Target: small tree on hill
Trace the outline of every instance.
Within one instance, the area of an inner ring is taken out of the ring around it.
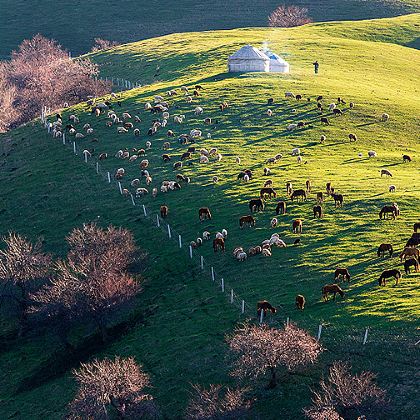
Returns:
[[[81,364],[80,368],[72,372],[78,384],[78,390],[75,398],[69,406],[69,419],[108,419],[111,413],[115,412],[119,418],[142,419],[157,418],[157,410],[152,396],[145,391],[150,385],[150,377],[142,371],[142,367],[135,362],[134,358],[121,358],[117,356],[114,360],[105,359],[101,361],[95,360],[91,363]]]
[[[246,391],[245,389],[223,389],[221,385],[216,385],[212,384],[209,389],[205,389],[193,384],[194,392],[187,409],[186,416],[186,420],[218,420],[241,419],[246,418],[251,402],[247,400],[244,395]]]
[[[300,26],[312,22],[311,18],[308,15],[308,9],[297,6],[291,6],[281,5],[276,8],[268,17],[268,23],[270,27],[291,27]]]
[[[1,300],[8,298],[12,299],[17,303],[19,312],[20,333],[22,333],[26,323],[26,312],[30,302],[29,294],[37,285],[37,280],[43,280],[49,275],[51,263],[51,257],[41,252],[41,246],[39,242],[34,245],[20,235],[13,233],[8,233],[10,234],[2,239],[6,245],[5,249],[0,251],[0,279],[2,283],[2,293]],[[9,286],[17,288],[17,292],[11,290]]]
[[[384,414],[387,404],[385,392],[374,383],[375,375],[370,372],[363,372],[358,375],[352,375],[348,364],[341,362],[335,362],[330,369],[328,379],[320,381],[320,391],[313,391],[313,405],[309,408],[304,410],[307,417],[313,420],[330,419],[334,420],[368,418],[377,418],[379,415]]]
[[[119,45],[121,44],[115,41],[112,41],[99,38],[95,38],[94,41],[95,43],[91,50],[92,52],[101,51],[113,48],[114,47]]]
[[[275,387],[277,383],[277,372],[280,367],[284,368],[288,371],[292,371],[300,367],[315,362],[322,350],[318,342],[305,331],[291,324],[283,329],[271,328],[265,325],[261,326],[246,324],[236,329],[232,336],[227,339],[231,350],[237,357],[234,363],[234,367],[232,375],[241,378],[256,378],[269,372],[271,377],[269,387]]]

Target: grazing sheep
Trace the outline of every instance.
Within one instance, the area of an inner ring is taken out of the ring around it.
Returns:
[[[396,192],[396,186],[394,185],[390,185],[389,188],[389,192],[391,193]]]
[[[140,129],[136,128],[133,132],[135,136],[140,136]]]
[[[122,127],[118,127],[117,129],[117,133],[120,134],[127,133],[128,131],[126,128]]]
[[[145,159],[141,161],[140,164],[140,168],[142,169],[146,169],[149,165],[149,161],[146,159]]]
[[[149,141],[146,141],[145,145],[147,150],[150,150],[152,145],[153,144]]]
[[[140,179],[136,178],[137,179],[133,179],[130,184],[133,187],[137,187],[140,183]]]
[[[177,161],[179,162],[175,162],[173,165],[174,170],[178,170],[178,169],[182,168],[183,164],[181,161]]]
[[[403,157],[403,161],[404,163],[408,163],[412,161],[411,157],[408,155],[404,154],[402,155]]]
[[[332,103],[328,105],[328,108],[331,113],[335,108],[336,110],[336,104],[334,103]]]
[[[219,179],[217,176],[213,176],[212,180],[213,182],[214,183],[218,183]]]
[[[299,148],[295,148],[293,149],[292,150],[292,156],[296,156],[300,155],[300,150]]]
[[[273,228],[277,227],[278,223],[278,219],[276,218],[274,218],[272,219],[270,225],[271,223],[271,228]]]
[[[293,124],[289,124],[287,127],[287,130],[290,131],[291,131],[295,130],[298,126],[297,124],[291,123]]]
[[[384,112],[381,116],[380,120],[383,122],[385,122],[389,120],[389,114],[385,113]]]
[[[106,153],[100,153],[98,157],[98,160],[104,160],[108,158],[108,154]]]
[[[138,198],[143,197],[143,196],[148,194],[148,190],[145,188],[137,188],[136,191],[136,197]]]
[[[368,151],[368,156],[369,158],[376,157],[377,157],[377,152],[372,150]]]
[[[391,172],[389,170],[385,169],[381,169],[381,173],[380,171],[381,177],[384,175],[391,177],[393,176]]]
[[[291,92],[285,92],[285,98],[295,98],[295,95]]]
[[[200,115],[203,114],[203,108],[201,107],[196,107],[194,111],[195,116],[196,115]]]
[[[150,185],[152,182],[152,178],[150,175],[146,177],[145,181],[147,185]]]
[[[168,150],[170,147],[170,142],[164,142],[162,146],[163,151],[164,150]]]
[[[325,135],[321,135],[320,140],[321,143],[324,143],[326,139],[326,136]]]
[[[202,235],[203,239],[205,240],[209,240],[211,239],[211,235],[210,232],[206,231],[204,231]]]
[[[86,137],[81,133],[76,133],[75,136],[76,139],[80,139]]]
[[[273,115],[273,111],[270,109],[268,109],[266,113],[267,113],[267,116],[271,117]]]
[[[271,172],[271,170],[269,168],[265,167],[263,171],[264,175],[265,176],[269,176]]]
[[[272,255],[271,250],[270,250],[267,248],[263,248],[262,251],[262,255],[265,257],[271,257]]]
[[[129,158],[129,162],[133,162],[137,160],[138,159],[138,155],[134,155]]]
[[[351,142],[353,141],[353,142],[357,141],[357,136],[355,134],[351,133],[348,135],[348,137]]]
[[[207,156],[203,155],[201,155],[200,158],[200,162],[201,164],[208,163],[209,163],[209,158]]]
[[[324,117],[321,117],[320,122],[321,120],[321,123],[328,125],[330,125],[328,118]]]

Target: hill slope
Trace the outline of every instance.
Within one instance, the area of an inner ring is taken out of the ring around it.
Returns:
[[[375,251],[380,242],[392,242],[398,252],[410,235],[420,209],[418,178],[418,74],[419,52],[403,46],[341,38],[330,29],[320,34],[316,25],[290,30],[270,30],[250,29],[169,36],[124,46],[95,58],[104,64],[104,74],[133,79],[133,75],[152,79],[158,62],[161,70],[157,84],[124,93],[122,105],[116,112],[127,111],[142,118],[140,138],[129,134],[117,135],[115,127],[105,128],[106,116],[94,118],[83,103],[63,114],[78,113],[82,123],[91,123],[100,142],[91,144],[88,137],[77,144],[79,149],[95,147],[94,165],[99,152],[107,152],[110,158],[100,163],[101,171],[113,172],[120,166],[127,168],[123,186],[132,190],[128,182],[139,175],[138,163],[129,163],[113,157],[120,148],[144,147],[149,139],[153,148],[147,152],[154,186],[177,175],[171,166],[188,147],[173,140],[169,152],[173,162],[164,165],[161,158],[165,129],[152,138],[145,134],[154,116],[142,110],[146,101],[182,85],[203,84],[203,93],[190,104],[180,95],[170,98],[172,114],[186,114],[184,125],[167,124],[177,135],[200,127],[205,135],[195,145],[199,148],[217,147],[223,158],[205,165],[198,164],[198,155],[181,170],[193,180],[178,191],[137,200],[155,214],[163,202],[171,208],[168,221],[187,243],[207,229],[212,232],[228,228],[227,253],[214,256],[209,242],[198,251],[253,309],[256,299],[267,298],[281,309],[273,320],[282,323],[287,315],[314,334],[321,321],[325,326],[322,341],[328,350],[319,364],[308,371],[307,376],[291,377],[272,393],[255,391],[259,401],[254,413],[268,418],[280,409],[286,418],[301,418],[301,408],[310,402],[309,386],[315,386],[327,363],[338,358],[351,359],[355,368],[376,370],[380,384],[387,388],[397,414],[409,418],[414,411],[416,387],[412,379],[412,366],[416,364],[415,329],[418,318],[418,273],[404,276],[399,286],[379,288],[376,281],[382,269],[401,266],[397,257],[378,259]],[[142,209],[119,197],[115,184],[110,185],[61,144],[35,122],[2,137],[3,155],[1,177],[1,232],[12,229],[34,238],[42,234],[46,250],[64,255],[63,237],[75,226],[94,219],[132,229],[139,244],[149,252],[145,292],[140,297],[132,324],[106,348],[90,347],[83,354],[83,358],[116,354],[135,355],[150,373],[159,405],[168,418],[180,418],[186,405],[191,383],[230,383],[225,364],[223,335],[231,331],[240,314],[187,256],[185,248],[182,253],[142,216]],[[64,360],[55,338],[49,335],[29,337],[23,342],[7,338],[11,322],[3,318],[1,370],[12,374],[0,378],[1,411],[5,416],[59,418],[74,393],[69,371],[78,361]],[[226,56],[245,43],[259,44],[269,37],[274,51],[286,52],[292,67],[291,75],[259,74],[226,75]],[[266,159],[280,152],[284,157],[270,169],[278,199],[287,199],[288,211],[275,230],[269,227],[276,201],[269,201],[265,211],[256,215],[256,228],[239,230],[238,217],[248,213],[247,200],[259,195]],[[272,258],[251,257],[241,264],[233,259],[230,252],[238,244],[248,248],[277,231],[289,245],[298,237],[289,231],[294,218],[303,218],[302,246],[274,249]],[[332,281],[335,266],[348,266],[353,282],[344,285],[348,299],[321,303],[320,287]],[[344,197],[344,208],[335,208],[330,197],[324,203],[325,217],[320,220],[311,218],[315,195],[329,180]],[[325,105],[343,96],[347,102],[342,116],[335,117],[325,112],[332,125],[321,126],[313,98],[322,93]],[[308,178],[314,185],[308,202],[292,203],[285,195],[285,181],[292,181],[296,189],[303,187]],[[398,201],[402,216],[396,220],[379,221],[378,212],[383,204]],[[236,181],[238,171],[249,166],[256,175],[248,184]],[[213,220],[200,223],[196,214],[200,206],[210,206]],[[308,302],[304,313],[294,309],[294,296],[303,292]],[[286,90],[312,97],[311,102],[282,99]],[[290,122],[305,121],[307,126],[290,134],[285,128]],[[299,165],[289,152],[299,146],[305,164]],[[315,78],[311,64],[316,57],[321,63],[321,73]],[[381,167],[393,171],[392,180],[379,177]],[[360,346],[365,327],[371,327],[367,346]],[[271,119],[266,114],[268,97],[275,98]],[[403,165],[401,153],[411,154],[414,162]],[[222,99],[231,105],[223,114],[217,107]],[[358,135],[358,143],[348,143],[349,131]],[[386,124],[377,119],[385,111],[391,118]],[[202,116],[193,115],[197,104],[205,108]],[[210,126],[203,125],[204,116],[218,121]],[[367,159],[367,150],[376,150],[379,157]],[[388,193],[390,183],[397,185],[397,193]],[[243,159],[241,165],[234,164],[237,154]],[[322,133],[328,138],[324,144],[318,142]],[[220,178],[216,185],[211,181],[214,175]],[[350,100],[357,104],[350,110]]]
[[[226,2],[220,0],[202,1],[180,0],[175,4],[170,0],[141,2],[130,0],[104,3],[98,0],[65,2],[58,4],[50,0],[41,0],[37,2],[0,0],[0,25],[1,31],[0,58],[5,60],[24,38],[29,38],[38,33],[55,39],[75,55],[90,51],[95,37],[127,42],[178,32],[224,29],[249,26],[266,26],[268,14],[280,3],[276,0],[263,0],[258,2],[247,0],[233,0]],[[419,7],[417,0],[347,0],[339,2],[331,0],[287,0],[282,3],[300,5],[308,8],[312,17],[316,21],[344,20],[388,17],[418,11]]]

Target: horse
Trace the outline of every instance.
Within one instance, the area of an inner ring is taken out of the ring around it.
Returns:
[[[301,219],[297,219],[293,221],[292,228],[293,233],[302,233],[302,231],[303,223]]]
[[[269,187],[265,187],[267,188],[262,188],[260,191],[260,198],[264,198],[267,194],[269,197],[270,198],[272,198],[272,196],[276,197],[277,195],[274,189]]]
[[[301,310],[303,310],[306,302],[305,297],[302,295],[297,295],[295,299],[295,303],[297,308]]]
[[[312,181],[308,180],[306,182],[306,190],[309,194],[311,191],[311,182]]]
[[[200,221],[202,221],[206,219],[210,219],[210,221],[212,217],[209,208],[205,207],[203,207],[199,209],[199,217]]]
[[[395,205],[384,205],[379,213],[379,218],[381,219],[385,219],[390,212],[391,214],[393,219],[396,219],[398,212],[397,207],[396,209]]]
[[[287,195],[291,195],[293,191],[292,183],[291,182],[287,182],[286,185],[286,193]]]
[[[320,205],[315,205],[313,208],[313,210],[314,218],[318,217],[319,218],[323,217],[323,213],[322,208]]]
[[[246,215],[248,216],[244,216],[240,217],[239,222],[240,228],[243,228],[244,226],[248,226],[252,227],[255,226],[256,221],[255,220],[251,215]]]
[[[324,302],[328,301],[328,296],[331,292],[333,295],[333,300],[335,301],[337,292],[343,298],[345,294],[343,290],[341,289],[339,285],[335,284],[328,284],[322,287],[322,297]]]
[[[380,256],[384,257],[385,253],[386,252],[388,251],[389,252],[389,256],[392,257],[393,253],[393,248],[391,244],[387,244],[383,243],[378,247],[377,256],[380,257]]]
[[[379,286],[385,286],[386,284],[386,279],[392,277],[394,277],[396,281],[396,285],[398,285],[399,280],[402,276],[400,270],[396,269],[390,269],[392,270],[387,270],[383,271],[378,281]]]
[[[331,195],[333,198],[335,202],[335,207],[342,207],[343,205],[343,195],[341,194],[336,194],[332,193]]]
[[[217,252],[219,249],[224,252],[225,250],[225,242],[223,238],[215,238],[213,241],[213,248],[214,252]]]
[[[420,250],[414,247],[405,247],[404,249],[399,256],[399,257],[402,263],[403,259],[408,259],[405,257],[413,257],[418,260],[419,260],[420,256]]]
[[[306,201],[307,197],[307,194],[305,190],[301,189],[300,189],[292,192],[291,196],[291,200],[294,201],[295,197],[298,201],[300,197],[303,201]]]
[[[404,265],[404,269],[406,274],[410,274],[411,270],[410,269],[411,266],[414,266],[415,271],[417,272],[420,270],[420,266],[418,260],[414,258],[410,258],[410,259],[405,260]]]
[[[323,201],[323,192],[318,192],[317,195],[317,202],[322,203]]]
[[[267,313],[268,309],[272,314],[275,314],[277,312],[277,308],[273,307],[268,301],[264,300],[262,301],[257,302],[257,317],[260,318],[261,316],[261,311],[263,311],[263,317],[265,317]]]
[[[414,232],[418,233],[417,232],[419,229],[420,231],[420,222],[416,222],[415,224],[414,222],[413,228]]]
[[[167,206],[166,205],[162,205],[160,208],[160,214],[162,218],[166,218],[168,214],[169,210]]]
[[[350,282],[350,276],[349,272],[347,268],[337,268],[335,271],[334,275],[334,279],[335,281],[339,280],[339,277],[342,276],[344,281],[347,280],[347,282]]]
[[[282,214],[282,215],[286,214],[286,202],[282,201],[279,201],[277,205],[275,210],[276,214],[277,215]]]
[[[256,211],[263,211],[264,209],[264,203],[262,199],[251,199],[249,202],[249,208],[251,212]]]

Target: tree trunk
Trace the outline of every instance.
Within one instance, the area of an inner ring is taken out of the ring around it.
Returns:
[[[99,324],[99,329],[101,334],[102,342],[105,344],[108,340],[108,334],[106,326],[102,323]]]
[[[268,385],[268,389],[272,389],[276,387],[277,385],[276,369],[274,367],[270,367],[271,377],[270,381]]]

